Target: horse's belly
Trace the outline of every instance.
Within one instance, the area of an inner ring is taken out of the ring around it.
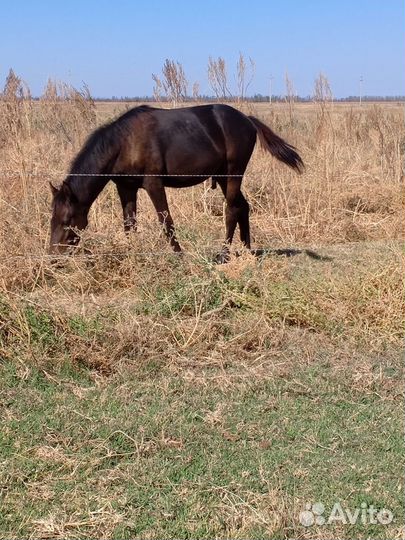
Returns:
[[[172,177],[163,177],[163,182],[165,187],[174,188],[182,188],[191,187],[201,183],[209,177],[205,176],[189,176],[185,177],[181,176],[174,176]]]

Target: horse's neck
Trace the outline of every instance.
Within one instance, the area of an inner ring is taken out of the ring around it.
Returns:
[[[70,188],[80,203],[84,206],[90,207],[109,181],[109,178],[105,176],[97,176],[96,173],[83,176],[79,175],[75,176],[73,172],[68,181]]]
[[[108,182],[109,178],[105,175],[111,172],[119,151],[116,145],[109,145],[106,150],[103,145],[96,141],[91,147],[83,149],[74,162],[72,167],[70,183],[76,196],[81,203],[90,207],[100,193]]]

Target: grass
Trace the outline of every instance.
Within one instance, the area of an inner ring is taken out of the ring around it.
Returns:
[[[394,537],[403,518],[400,472],[403,466],[399,395],[393,399],[389,397],[389,387],[400,383],[399,359],[388,355],[389,369],[381,374],[375,365],[374,384],[354,390],[355,366],[336,372],[320,352],[317,365],[296,365],[294,371],[283,377],[246,377],[231,367],[222,369],[223,378],[230,378],[229,384],[223,385],[217,370],[206,368],[195,378],[191,373],[173,374],[167,367],[126,369],[107,380],[89,378],[89,373],[62,367],[52,374],[32,368],[22,376],[14,363],[4,364],[1,374],[4,418],[1,451],[7,463],[1,483],[8,486],[4,493],[0,528],[4,538],[10,537],[199,538],[279,538],[303,536],[307,531],[297,521],[306,501],[322,501],[329,510],[337,500],[351,508],[359,507],[362,502],[388,508],[395,514],[395,522],[389,526],[370,526],[328,527],[327,534],[336,537]],[[311,538],[324,533],[320,527],[311,531]],[[355,362],[364,362],[364,358],[354,357]]]
[[[242,257],[221,268],[191,261],[192,274],[187,277],[187,262],[173,264],[169,279],[145,283],[137,298],[124,305],[111,298],[102,306],[85,305],[80,315],[76,306],[61,303],[43,308],[45,297],[38,293],[23,296],[13,310],[3,299],[1,345],[4,356],[0,381],[3,426],[0,450],[2,457],[3,512],[0,518],[1,537],[120,538],[289,538],[293,537],[382,538],[399,537],[402,520],[402,363],[401,349],[403,289],[397,261],[401,246],[372,244],[356,248],[357,259],[349,247],[335,247],[333,263],[320,263],[301,256],[291,261],[271,257],[258,264]],[[364,503],[391,510],[396,518],[391,525],[325,525],[307,529],[299,523],[299,514],[308,503],[321,501],[329,513],[336,501],[353,511]],[[393,317],[382,318],[387,304]]]
[[[41,102],[20,98],[26,90],[4,93],[0,105],[0,156],[8,178],[0,180],[0,402],[2,425],[0,440],[0,538],[399,538],[403,531],[402,488],[403,448],[401,439],[404,317],[403,188],[404,112],[396,104],[354,106],[329,104],[259,106],[255,113],[300,150],[307,168],[300,178],[258,151],[254,154],[243,186],[250,203],[255,247],[307,247],[332,257],[331,261],[314,261],[303,255],[287,259],[270,256],[260,261],[244,255],[219,268],[210,262],[223,236],[223,203],[219,193],[204,187],[169,192],[169,200],[185,255],[182,260],[171,254],[158,230],[155,214],[143,193],[140,198],[139,232],[127,239],[122,232],[121,213],[114,190],[108,186],[91,210],[91,225],[81,241],[92,256],[80,252],[56,267],[44,255],[48,238],[51,171],[64,170],[93,126],[118,114],[118,105],[93,104],[89,95],[50,83]],[[323,502],[327,516],[336,502],[353,512],[364,503],[393,511],[394,521],[386,526],[363,523],[302,526],[298,516],[307,503]]]

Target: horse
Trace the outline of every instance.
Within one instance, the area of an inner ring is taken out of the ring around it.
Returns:
[[[137,193],[140,188],[145,189],[153,204],[166,236],[174,252],[181,252],[167,201],[165,188],[178,188],[191,187],[211,178],[213,189],[218,183],[226,200],[226,234],[222,250],[217,257],[217,263],[229,261],[229,250],[237,224],[240,231],[240,240],[247,250],[251,249],[249,218],[249,205],[241,190],[242,179],[258,138],[262,147],[278,160],[300,173],[305,166],[296,149],[271,130],[268,126],[254,116],[248,116],[226,104],[209,104],[175,109],[164,109],[142,105],[129,110],[113,121],[96,129],[89,137],[71,164],[69,172],[59,189],[50,184],[53,197],[50,240],[50,254],[61,254],[77,245],[80,239],[79,232],[87,226],[90,207],[110,179],[115,183],[122,206],[125,232],[136,229]]]

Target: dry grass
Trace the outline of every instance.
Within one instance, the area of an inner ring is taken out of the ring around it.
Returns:
[[[203,537],[307,537],[308,532],[297,527],[295,510],[312,497],[335,501],[318,473],[332,459],[336,492],[343,496],[346,481],[360,498],[365,481],[370,498],[378,485],[391,508],[397,503],[391,493],[394,480],[385,487],[378,471],[371,468],[373,443],[386,472],[398,460],[388,451],[385,462],[385,435],[370,442],[370,429],[379,429],[374,410],[384,418],[397,421],[404,319],[403,275],[404,145],[403,109],[398,105],[295,104],[292,112],[287,105],[239,105],[258,116],[299,149],[307,168],[299,177],[256,149],[243,184],[250,203],[254,243],[261,247],[309,247],[334,257],[332,262],[312,261],[302,256],[291,259],[269,257],[260,263],[247,254],[220,268],[210,263],[224,236],[222,195],[206,186],[169,192],[169,201],[186,256],[182,260],[171,254],[159,230],[154,212],[144,193],[140,198],[139,232],[127,239],[123,233],[118,198],[111,185],[101,194],[91,211],[91,225],[83,236],[83,244],[94,256],[86,258],[81,250],[59,267],[52,266],[45,254],[48,241],[50,210],[49,180],[59,181],[90,130],[122,112],[123,104],[94,104],[88,94],[50,83],[41,101],[32,101],[26,88],[18,86],[0,101],[0,210],[0,356],[13,370],[7,395],[13,396],[13,384],[27,388],[27,402],[3,410],[14,443],[26,448],[14,456],[8,503],[19,525],[13,528],[13,518],[5,517],[9,537],[20,530],[28,537],[116,537],[131,533],[151,538],[196,535]],[[181,482],[164,474],[180,458],[186,471],[191,445],[204,462],[213,443],[212,454],[229,468],[215,479],[193,475]],[[18,418],[29,418],[47,402],[50,411],[56,402],[58,427],[34,439],[13,430]],[[146,473],[157,483],[146,489],[156,505],[149,514],[125,501],[133,489],[142,500],[144,493],[129,481]],[[243,458],[232,477],[233,457],[227,454],[229,445],[256,462],[250,471]],[[342,447],[342,458],[360,452],[349,480],[339,480],[346,463],[337,455]],[[180,517],[161,493],[171,484],[174,500],[192,510]],[[45,476],[21,480],[19,470],[32,460]],[[91,381],[64,379],[66,364],[78,371],[89,370]],[[24,481],[31,501],[50,501],[28,512],[18,487]],[[321,433],[303,433],[316,424],[319,409],[325,416],[326,444]],[[82,453],[89,441],[79,425],[94,420],[91,454]],[[126,407],[139,403],[140,425],[127,424]],[[347,406],[355,425],[346,426],[333,406]],[[268,461],[264,458],[272,435],[281,445]],[[188,399],[202,423],[197,431],[187,412]],[[300,425],[302,400],[315,419]],[[295,453],[287,418],[292,418],[299,442]],[[66,482],[69,498],[57,505],[61,481]],[[63,408],[72,395],[73,411],[66,416]],[[121,437],[122,447],[115,451],[110,438]],[[363,453],[371,463],[360,475]],[[79,471],[85,487],[78,486],[73,472]],[[93,392],[97,393],[97,414],[93,418]],[[386,534],[399,535],[397,522]],[[176,418],[183,418],[184,426],[175,430]],[[36,369],[46,382],[35,383]],[[149,423],[157,428],[145,438]],[[355,449],[342,443],[346,435]],[[318,539],[330,531],[318,529]],[[282,466],[286,454],[290,471]],[[119,490],[119,482],[133,486]],[[267,412],[275,423],[265,423]],[[64,429],[72,435],[64,441]],[[167,410],[173,423],[166,423]],[[90,501],[96,487],[95,504]]]
[[[259,104],[256,111],[249,106],[250,112],[256,113],[283,136],[297,146],[306,164],[306,174],[298,176],[259,150],[255,152],[248,169],[244,188],[252,207],[252,219],[254,236],[258,243],[290,243],[327,244],[351,241],[399,238],[402,234],[401,211],[404,207],[403,172],[404,131],[402,106],[373,104],[360,107],[336,104],[323,107],[296,104],[292,123],[288,110],[280,105],[270,107]],[[97,124],[113,118],[119,111],[116,105],[96,105],[88,98],[64,87],[60,92],[65,99],[57,98],[57,88],[50,86],[40,102],[10,98],[1,102],[1,150],[2,170],[15,176],[2,178],[0,195],[4,238],[0,253],[42,253],[47,241],[50,193],[47,184],[49,180],[63,180],[63,173],[88,134]],[[201,186],[193,189],[170,192],[171,205],[178,226],[188,224],[192,215],[192,228],[211,246],[213,239],[222,239],[222,195]],[[92,228],[105,232],[106,239],[120,229],[121,214],[113,190],[108,188],[93,207]],[[141,224],[149,231],[149,221],[156,222],[148,202],[141,200]],[[14,222],[18,230],[11,229]]]
[[[176,345],[193,342],[205,333],[204,328],[223,314],[232,302],[246,303],[256,315],[275,293],[267,284],[275,283],[288,288],[296,315],[285,314],[283,301],[266,315],[306,326],[314,325],[313,316],[326,321],[329,329],[337,319],[343,329],[354,320],[356,329],[373,328],[377,336],[383,328],[397,338],[402,298],[399,292],[401,255],[397,244],[379,261],[371,247],[361,265],[353,264],[353,276],[337,271],[342,257],[347,268],[350,263],[338,249],[332,271],[327,264],[315,266],[313,275],[308,275],[307,263],[301,261],[302,273],[294,262],[275,260],[258,266],[252,258],[244,257],[219,270],[209,264],[210,257],[219,248],[223,234],[223,202],[221,194],[204,185],[190,189],[169,191],[170,203],[181,241],[187,252],[184,262],[175,261],[160,233],[151,204],[143,192],[140,197],[139,233],[128,239],[122,234],[121,211],[113,185],[104,191],[92,208],[89,230],[84,233],[82,245],[93,252],[92,260],[79,255],[60,268],[52,267],[45,255],[48,242],[50,193],[48,181],[62,180],[64,171],[90,131],[99,123],[118,115],[119,107],[113,104],[95,104],[87,93],[50,83],[40,102],[31,101],[26,87],[15,85],[0,103],[0,155],[4,174],[0,182],[1,232],[0,248],[1,284],[3,300],[16,308],[29,299],[33,306],[70,315],[115,307],[123,314],[148,301],[152,306],[159,292],[168,289],[181,296],[177,301],[192,303],[190,308],[178,308],[191,330],[185,330]],[[244,181],[244,189],[250,202],[254,244],[264,247],[295,246],[316,247],[327,254],[333,247],[353,243],[360,251],[371,242],[393,242],[403,238],[403,212],[405,201],[403,186],[403,162],[404,132],[402,107],[393,105],[339,105],[323,102],[312,106],[296,104],[293,117],[287,107],[259,105],[255,112],[250,105],[240,105],[258,115],[300,150],[306,165],[306,172],[299,177],[259,150],[255,151]],[[240,300],[234,300],[229,283],[238,283]],[[206,302],[216,305],[210,315],[204,312]],[[314,298],[309,314],[301,313],[304,304],[310,303]],[[167,311],[170,326],[180,317]],[[297,284],[291,279],[292,269],[297,268]],[[247,293],[250,287],[258,289],[255,297]],[[207,300],[201,294],[216,297]]]

